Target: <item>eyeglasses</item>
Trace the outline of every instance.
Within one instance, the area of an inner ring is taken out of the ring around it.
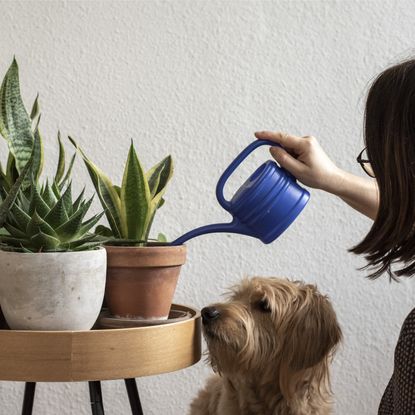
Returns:
[[[373,178],[375,178],[375,176],[369,160],[368,157],[367,152],[367,148],[365,147],[359,154],[356,160],[359,163],[366,174]]]

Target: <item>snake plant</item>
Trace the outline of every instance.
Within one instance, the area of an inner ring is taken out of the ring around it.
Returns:
[[[39,180],[43,167],[43,148],[42,137],[39,130],[40,114],[38,96],[34,103],[29,117],[21,96],[17,61],[14,59],[4,78],[0,90],[0,133],[8,143],[9,152],[5,170],[0,164],[0,196],[2,203],[0,207],[0,226],[5,227],[0,234],[1,249],[35,252],[77,250],[89,249],[101,242],[98,237],[88,231],[98,222],[102,215],[96,215],[83,223],[83,219],[93,200],[86,201],[82,193],[74,202],[72,201],[70,177],[76,153],[72,157],[67,170],[63,143],[58,132],[59,157],[55,176],[50,185],[47,180],[42,186]]]
[[[90,160],[73,139],[68,137],[81,154],[107,218],[110,228],[100,225],[96,228],[96,232],[110,239],[109,243],[125,245],[146,245],[149,240],[150,229],[157,210],[164,204],[164,196],[167,184],[173,175],[173,162],[170,154],[149,170],[145,172],[139,160],[133,144],[131,143],[125,167],[121,186],[114,185],[106,174]],[[161,242],[167,242],[164,234],[159,234],[157,240]]]

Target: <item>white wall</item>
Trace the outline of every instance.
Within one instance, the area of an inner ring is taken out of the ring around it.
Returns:
[[[56,152],[55,135],[58,128],[77,138],[94,160],[119,182],[131,136],[135,141],[140,157],[147,168],[170,152],[176,161],[175,176],[154,226],[154,232],[163,231],[172,239],[192,227],[228,218],[215,201],[214,190],[219,175],[236,154],[252,140],[253,131],[260,129],[279,129],[302,135],[313,134],[338,164],[351,171],[362,174],[354,159],[362,147],[362,111],[368,82],[387,65],[409,55],[415,38],[415,3],[376,1],[175,1],[84,1],[80,2],[0,1],[0,75],[4,74],[15,53],[20,65],[23,95],[29,105],[39,90],[43,112],[42,124],[50,172],[54,167]],[[385,278],[372,282],[364,278],[365,274],[355,270],[365,262],[347,252],[369,229],[370,223],[335,198],[312,190],[312,199],[304,212],[290,229],[276,242],[267,246],[246,237],[218,235],[205,236],[188,243],[188,261],[182,272],[175,300],[200,307],[219,299],[219,293],[246,274],[287,276],[314,282],[332,298],[344,331],[345,340],[332,369],[337,415],[375,415],[380,397],[392,371],[394,345],[403,319],[415,304],[413,281],[391,284]],[[184,415],[191,400],[211,371],[202,362],[181,372],[138,380],[146,415]],[[38,415],[90,414],[87,384],[38,384],[33,412]],[[107,415],[129,414],[123,382],[103,382],[104,401]],[[22,383],[0,382],[0,415],[20,414],[23,387]],[[232,181],[228,194],[269,155],[265,149],[259,151],[247,161]],[[81,184],[88,181],[84,166],[79,162],[75,174]]]

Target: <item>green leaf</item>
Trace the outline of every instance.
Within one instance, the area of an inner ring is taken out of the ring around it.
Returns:
[[[69,183],[64,193],[61,198],[66,211],[69,217],[73,214],[72,194],[72,183]]]
[[[157,210],[160,203],[162,199],[162,195],[165,191],[161,191],[151,200],[148,218],[145,224],[145,234],[144,236],[145,240],[148,240],[152,224]]]
[[[30,241],[34,247],[36,247],[38,251],[50,251],[57,247],[59,244],[59,240],[56,238],[48,234],[44,233],[40,230],[37,234],[33,235],[30,239]]]
[[[171,178],[173,174],[173,161],[171,156],[169,155],[147,172],[146,174],[149,184],[151,191],[153,197],[162,191],[165,191],[166,186],[168,182]]]
[[[17,170],[16,166],[15,159],[12,153],[9,152],[7,160],[6,175],[7,180],[10,187],[12,186],[19,176],[19,172]]]
[[[61,198],[61,191],[58,186],[56,182],[53,182],[52,186],[52,190],[56,198],[59,199]]]
[[[96,240],[98,236],[93,234],[89,234],[84,237],[73,241],[61,244],[61,247],[68,250],[73,250],[76,248],[86,244],[92,242],[96,243],[98,245],[103,241],[99,240]]]
[[[52,228],[56,229],[67,221],[69,217],[67,212],[65,206],[64,198],[62,196],[57,202],[50,211],[45,218],[45,221],[49,224],[50,224]]]
[[[120,186],[114,185],[113,187],[114,189],[117,193],[120,198],[121,196],[121,190]]]
[[[38,101],[39,98],[39,94],[38,93],[32,107],[30,117],[32,121],[34,121],[36,117],[37,118],[40,113],[40,109]]]
[[[167,238],[166,237],[163,233],[159,233],[157,237],[157,240],[160,242],[167,242]]]
[[[42,197],[45,202],[50,208],[54,207],[57,202],[57,199],[52,189],[51,185],[47,181],[44,188],[43,192],[41,194]]]
[[[27,244],[27,240],[26,239],[16,238],[12,236],[6,235],[0,235],[0,242],[4,243],[4,244],[13,246],[18,247],[22,246],[23,244]]]
[[[35,182],[33,181],[32,180],[31,189],[30,203],[29,210],[29,215],[33,215],[35,211],[36,212],[42,217],[44,217],[49,213],[50,209],[48,205],[43,199],[40,194],[37,186]]]
[[[64,174],[65,170],[65,151],[61,138],[60,131],[58,131],[58,135],[57,137],[59,145],[59,155],[57,168],[55,176],[54,181],[59,184]]]
[[[21,174],[18,179],[14,183],[5,199],[3,201],[0,207],[0,229],[4,225],[7,215],[15,200],[21,186],[28,172],[31,167],[32,159],[31,158],[23,169]]]
[[[83,201],[83,199],[85,191],[85,186],[81,192],[78,197],[73,204],[73,212],[75,212],[80,208],[81,204]]]
[[[43,169],[44,159],[42,138],[41,136],[38,128],[37,127],[34,133],[33,156],[33,161],[32,174],[36,181],[38,180],[40,176]]]
[[[103,236],[106,237],[114,237],[113,233],[111,229],[103,225],[98,225],[95,229],[94,233],[97,235]]]
[[[73,167],[76,157],[76,153],[74,153],[70,161],[69,166],[64,178],[63,179],[60,183],[58,187],[63,188],[65,184],[69,181],[72,171]]]
[[[35,235],[41,232],[50,236],[57,238],[57,232],[46,222],[42,219],[36,211],[35,211],[31,218],[26,231],[28,236],[30,237]]]
[[[96,248],[103,244],[102,243],[101,241],[96,241],[98,242],[93,242],[85,243],[80,246],[73,248],[73,251],[80,251],[91,250]]]
[[[12,210],[13,217],[17,224],[19,228],[20,229],[25,231],[26,230],[31,218],[25,211],[21,209],[19,205],[17,203],[13,205]]]
[[[92,217],[88,220],[83,223],[79,231],[79,235],[77,236],[81,236],[87,233],[101,218],[104,214],[104,212],[100,212],[102,213],[96,215]]]
[[[71,137],[69,137],[70,142],[75,146],[82,156],[93,184],[97,193],[106,216],[114,235],[117,238],[121,238],[122,234],[121,213],[121,201],[111,181],[96,165],[91,162]]]
[[[3,80],[0,90],[0,132],[7,141],[10,151],[16,159],[16,168],[20,174],[31,156],[34,139],[31,128],[31,121],[22,101],[19,82],[18,66],[16,60],[14,59]]]
[[[74,239],[79,235],[82,224],[82,221],[84,217],[92,202],[93,198],[91,198],[85,205],[76,212],[63,224],[56,229],[56,231],[62,241],[65,242]]]
[[[129,239],[141,239],[145,231],[145,225],[148,217],[151,198],[150,191],[147,180],[136,153],[133,144],[131,144],[124,172],[121,190],[121,208],[123,223],[126,222],[126,237]]]
[[[24,239],[27,237],[26,232],[23,231],[6,222],[4,225],[4,228],[8,231],[10,235],[17,238]]]

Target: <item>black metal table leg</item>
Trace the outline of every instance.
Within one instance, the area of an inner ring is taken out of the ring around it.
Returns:
[[[132,415],[143,415],[143,412],[141,404],[137,387],[135,378],[127,378],[129,379],[125,379],[124,378],[127,391],[130,404],[132,413]]]
[[[34,398],[36,382],[26,382],[25,384],[24,397],[23,402],[22,415],[31,415],[32,413]]]
[[[103,401],[102,398],[101,386],[100,381],[90,381],[88,382],[89,386],[90,397],[92,413],[94,415],[104,415]]]

